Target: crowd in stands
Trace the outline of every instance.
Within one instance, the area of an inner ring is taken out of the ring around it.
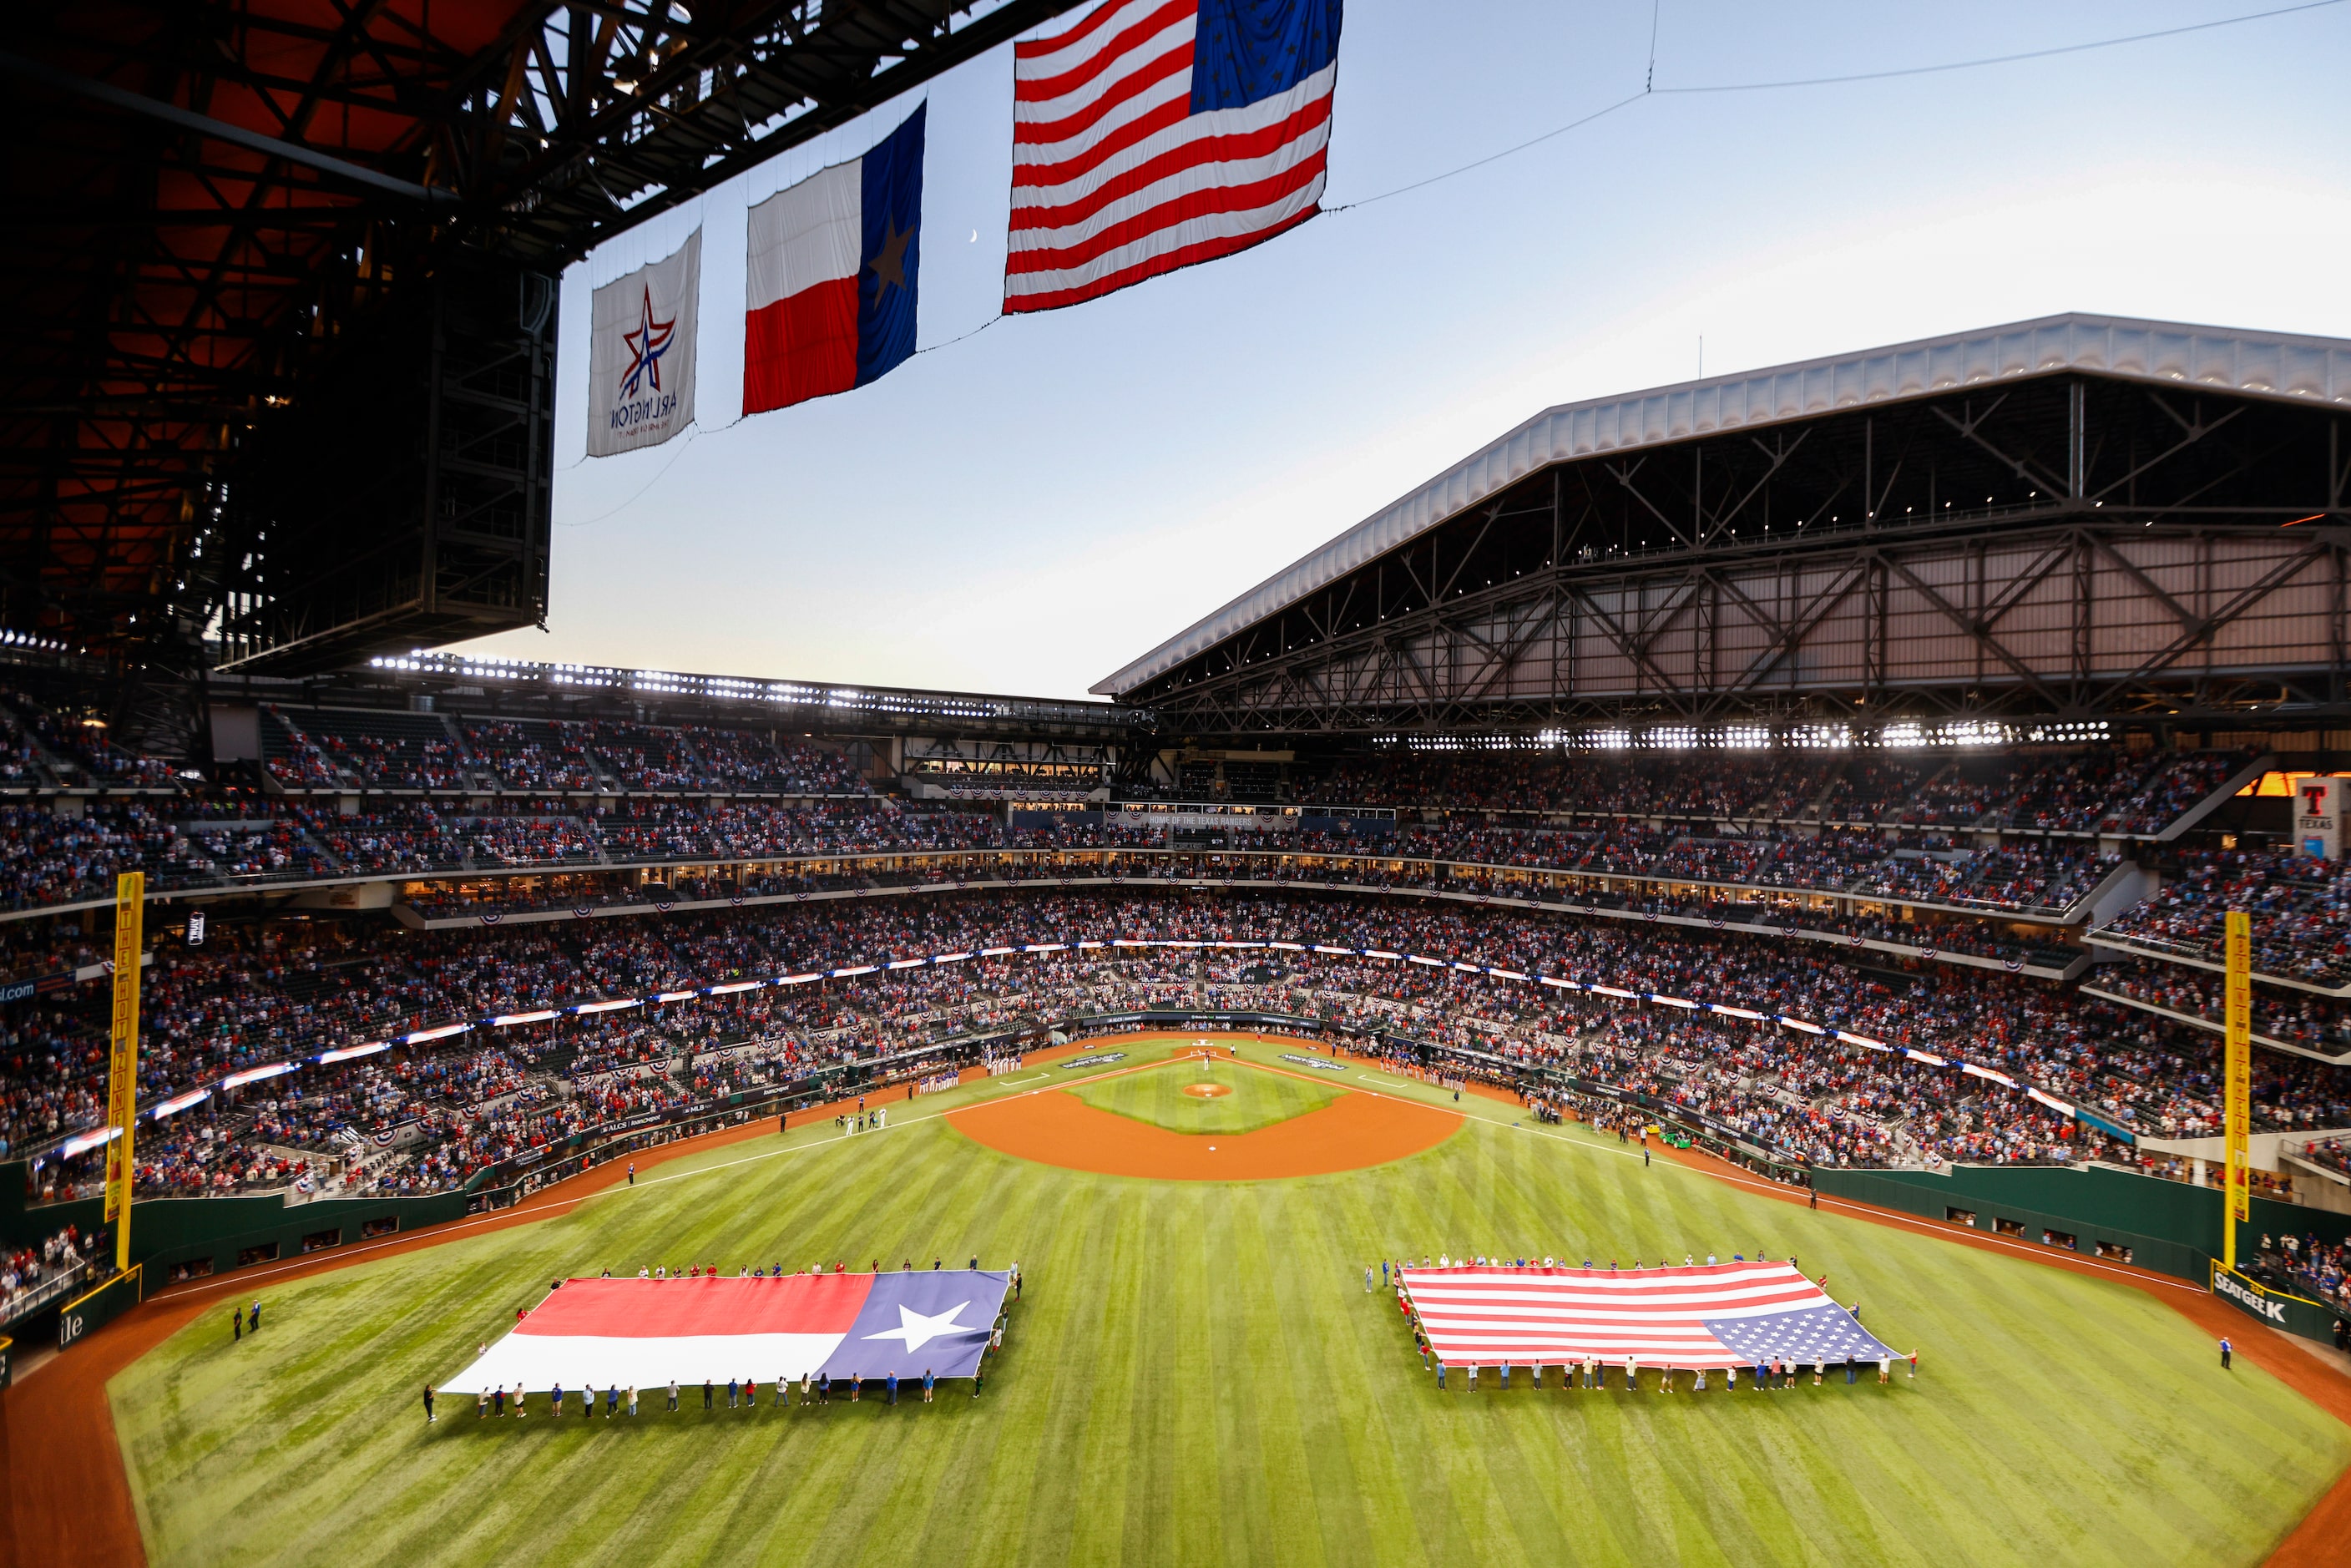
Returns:
[[[2351,1246],[2328,1243],[2312,1231],[2304,1235],[2262,1236],[2252,1272],[2288,1291],[2312,1298],[2345,1314],[2351,1314]]]
[[[77,1226],[68,1225],[36,1244],[0,1253],[0,1321],[27,1297],[52,1281],[80,1268],[85,1261],[100,1256],[99,1237],[84,1238]]]
[[[105,724],[50,710],[23,691],[0,686],[0,780],[42,785],[50,781],[70,788],[89,787],[162,789],[172,787],[175,769],[170,762],[115,745]]]
[[[2255,971],[2336,988],[2351,983],[2351,861],[2300,857],[2288,852],[2232,850],[2189,854],[2178,875],[2167,875],[2161,891],[2091,935],[2156,951],[2220,963],[2225,914],[2235,908],[2250,914],[2252,964]]]
[[[1309,899],[1247,890],[1192,897],[1106,889],[774,906],[673,916],[419,934],[386,923],[273,921],[222,927],[205,949],[161,955],[148,984],[141,1095],[148,1103],[224,1073],[457,1022],[476,1026],[444,1039],[287,1073],[184,1111],[140,1139],[139,1181],[149,1192],[222,1192],[360,1179],[386,1191],[433,1191],[570,1134],[962,1033],[1036,1027],[1151,1004],[1279,1011],[1360,1035],[1384,1031],[1630,1090],[1797,1157],[1855,1164],[2080,1158],[2105,1148],[2105,1135],[2004,1087],[1826,1035],[1391,961],[1264,951],[1074,948],[1120,938],[1315,942],[1439,956],[1797,1017],[1882,1042],[1980,1063],[2147,1135],[2201,1136],[2218,1127],[2218,1040],[2208,1033],[2049,984],[1983,971],[1876,967],[1839,951],[1733,935],[1382,899]],[[26,1150],[98,1122],[105,1061],[103,996],[96,988],[33,1008],[0,1052],[0,1132]],[[1073,945],[1058,957],[992,957],[492,1029],[481,1019],[596,1000],[1041,939]],[[2289,1129],[2347,1124],[2351,1084],[2325,1064],[2261,1052],[2255,1124]],[[70,1187],[87,1175],[51,1160],[44,1179]]]
[[[1293,782],[1296,798],[1319,803],[1611,817],[1644,816],[1739,821],[1802,820],[1879,826],[2153,835],[2209,795],[2251,758],[2242,752],[2182,752],[2103,747],[1979,753],[1687,751],[1644,755],[1578,750],[1401,751],[1341,761],[1322,779]]]
[[[1874,899],[1928,903],[2013,913],[2063,911],[2091,891],[2116,862],[2067,840],[2013,841],[1991,848],[1970,847],[1943,837],[1910,834],[1889,842],[1879,833],[1834,829],[1786,836],[1719,837],[1618,823],[1594,829],[1409,829],[1396,835],[1395,853],[1481,863],[1841,893]]]
[[[2132,960],[2100,965],[2084,977],[2085,984],[2204,1020],[2214,1030],[2224,1025],[2224,982],[2220,973],[2155,962]],[[2335,1054],[2351,1052],[2351,1001],[2259,984],[2252,988],[2252,1030],[2259,1037]]]
[[[826,795],[868,795],[872,787],[841,755],[805,741],[703,725],[666,726],[603,719],[561,720],[424,716],[347,709],[289,710],[271,704],[266,766],[279,782],[292,789],[546,793],[691,792]]]

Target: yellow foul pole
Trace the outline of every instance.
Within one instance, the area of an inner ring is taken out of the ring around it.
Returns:
[[[2246,912],[2231,911],[2225,915],[2224,968],[2224,1122],[2227,1191],[2224,1222],[2224,1266],[2235,1269],[2238,1227],[2250,1219],[2248,1142],[2250,1113],[2250,919]]]
[[[116,904],[109,1124],[119,1133],[110,1145],[104,1195],[104,1221],[115,1228],[117,1270],[128,1270],[130,1263],[134,1130],[137,1092],[139,1003],[142,955],[143,872],[120,874]]]

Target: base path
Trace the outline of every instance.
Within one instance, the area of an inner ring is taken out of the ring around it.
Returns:
[[[1254,1131],[1231,1134],[1178,1133],[1095,1108],[1057,1086],[948,1113],[949,1125],[987,1147],[1036,1163],[1101,1174],[1168,1180],[1227,1181],[1276,1179],[1340,1173],[1398,1160],[1433,1148],[1458,1129],[1464,1119],[1456,1113],[1369,1092],[1352,1090],[1325,1106]]]

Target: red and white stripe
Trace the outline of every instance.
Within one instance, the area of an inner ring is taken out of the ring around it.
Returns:
[[[1247,248],[1314,215],[1323,188],[1335,64],[1258,104],[1190,114],[1196,0],[1108,0],[1061,35],[1017,44],[1014,170],[1004,308],[1008,312],[1045,310],[1093,298],[1155,275]]]
[[[1403,1270],[1404,1286],[1437,1360],[1448,1365],[1559,1363],[1593,1358],[1614,1366],[1630,1355],[1645,1365],[1688,1369],[1738,1366],[1746,1363],[1704,1328],[1703,1320],[1764,1315],[1832,1304],[1823,1291],[1787,1263],[1760,1262],[1628,1271],[1477,1266]]]

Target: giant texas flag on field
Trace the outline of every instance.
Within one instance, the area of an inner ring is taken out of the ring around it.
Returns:
[[[1342,16],[1342,0],[1106,0],[1060,34],[1016,44],[1014,172],[1004,304],[1007,312],[1044,310],[1091,299],[1161,273],[1246,249],[1315,215],[1323,183]]]
[[[618,1385],[643,1388],[746,1378],[763,1383],[810,1375],[867,1378],[973,1375],[1008,1288],[1006,1272],[932,1270],[876,1274],[787,1275],[767,1278],[577,1279],[556,1290],[443,1390],[450,1393]]]
[[[829,168],[752,207],[748,213],[744,413],[759,413],[870,383],[902,362],[914,350],[917,319],[917,277],[926,110],[922,107],[862,157]]]

